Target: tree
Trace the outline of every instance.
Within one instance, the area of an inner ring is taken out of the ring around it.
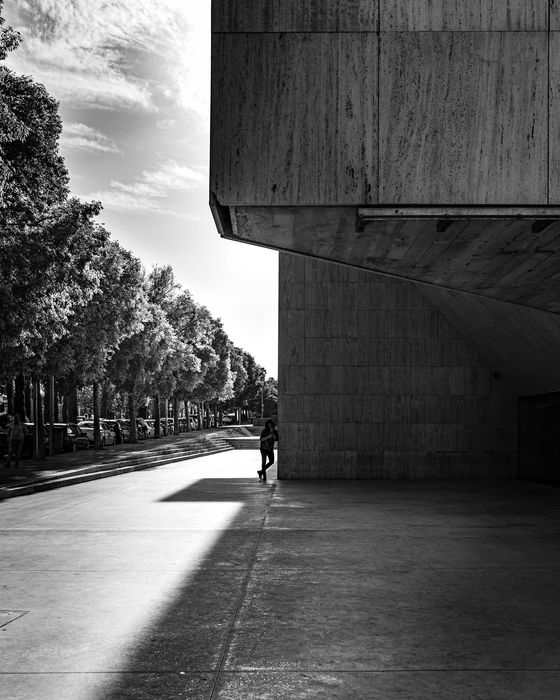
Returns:
[[[93,383],[94,436],[96,447],[100,447],[98,385],[105,378],[108,362],[122,341],[142,329],[143,272],[140,262],[117,243],[109,240],[107,235],[104,245],[98,250],[97,256],[92,262],[92,268],[97,275],[98,285],[92,296],[79,312],[72,315],[67,324],[67,333],[49,349],[49,373],[67,377],[67,383],[79,386]]]
[[[264,383],[263,390],[263,409],[264,417],[268,417],[277,415],[278,395],[278,385],[277,380],[271,377],[267,377]]]
[[[216,362],[209,369],[205,377],[204,382],[207,400],[212,402],[215,407],[215,419],[216,417],[217,404],[225,401],[233,397],[233,386],[235,377],[231,371],[230,352],[232,344],[224,330],[220,318],[213,320],[213,329],[212,346],[217,358]]]
[[[168,318],[175,330],[178,342],[174,355],[173,371],[175,388],[173,393],[174,415],[177,416],[179,401],[185,401],[186,413],[189,416],[188,403],[193,397],[193,391],[201,382],[208,365],[213,363],[216,359],[215,354],[211,346],[211,329],[210,318],[206,309],[196,304],[189,291],[182,291],[173,301],[172,305],[168,309]],[[190,430],[190,424],[187,420],[187,429]]]
[[[48,93],[43,85],[36,83],[29,76],[18,76],[4,66],[0,66],[0,160],[2,166],[0,180],[0,229],[5,230],[8,225],[20,226],[27,224],[32,224],[53,205],[60,204],[68,197],[68,173],[63,159],[58,152],[58,142],[62,129],[62,123],[58,113],[58,103]],[[19,35],[8,27],[0,35],[0,57],[5,58],[7,52],[14,49],[19,42]]]
[[[4,0],[0,0],[0,60],[5,60],[9,52],[15,50],[21,41],[21,35],[11,27],[3,27],[5,20],[2,16]]]
[[[9,227],[0,238],[0,352],[4,374],[9,377],[22,372],[40,372],[46,362],[48,348],[68,332],[68,322],[71,316],[80,312],[91,299],[99,287],[99,275],[94,263],[109,235],[93,224],[92,219],[100,209],[98,204],[83,204],[74,198],[55,208],[37,225],[20,228]]]
[[[0,198],[9,172],[9,168],[5,159],[2,145],[17,140],[22,140],[28,135],[28,129],[21,119],[15,114],[7,99],[4,99],[4,92],[8,92],[4,84],[4,80],[9,72],[4,66],[0,66]],[[5,60],[8,53],[16,48],[21,41],[21,35],[10,27],[2,27],[5,23],[5,19],[1,16],[3,7],[3,0],[0,0],[0,60]]]
[[[256,362],[253,356],[244,350],[239,351],[241,361],[243,365],[243,371],[246,377],[245,381],[240,385],[235,397],[237,405],[250,411],[256,413],[260,413],[262,394],[263,381],[266,376],[266,370]]]
[[[137,442],[136,422],[138,398],[145,393],[149,393],[157,375],[161,370],[176,341],[175,333],[163,310],[153,299],[150,279],[146,278],[143,286],[142,313],[142,329],[122,341],[109,363],[109,377],[119,390],[127,391],[129,399],[130,441]]]

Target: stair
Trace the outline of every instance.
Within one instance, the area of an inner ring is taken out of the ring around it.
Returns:
[[[256,450],[259,449],[260,443],[259,437],[248,436],[244,437],[228,437],[224,439],[232,448],[237,449],[252,449]]]
[[[150,446],[145,449],[117,453],[99,462],[64,470],[62,473],[55,470],[50,474],[36,477],[32,480],[16,484],[7,484],[0,488],[0,498],[6,498],[49,490],[70,485],[156,467],[175,462],[187,460],[233,450],[232,446],[222,439],[211,435],[185,439],[178,444],[174,443],[155,447]]]

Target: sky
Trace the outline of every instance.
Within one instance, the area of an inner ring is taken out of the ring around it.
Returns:
[[[71,193],[86,201],[101,201],[103,209],[98,219],[124,247],[137,255],[149,270],[154,264],[172,266],[178,282],[222,321],[231,341],[253,355],[270,376],[277,377],[278,253],[219,238],[208,204],[210,69],[210,0],[4,0],[5,23],[19,30],[24,42],[7,58],[6,65],[17,73],[33,76],[59,103],[63,127],[60,148],[70,174]]]

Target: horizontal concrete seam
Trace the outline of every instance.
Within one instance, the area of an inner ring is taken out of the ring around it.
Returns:
[[[331,667],[328,672],[333,675],[340,674],[380,674],[403,673],[446,673],[450,672],[457,673],[513,673],[521,671],[536,672],[548,672],[555,673],[560,671],[560,667],[497,667],[481,668],[473,667],[463,668],[459,667],[445,668],[441,667],[429,668],[354,669],[335,669]],[[138,676],[159,674],[182,675],[189,676],[214,673],[205,669],[180,672],[173,669],[149,669],[141,671],[90,670],[86,671],[8,671],[0,672],[0,677],[7,676],[91,675],[138,675]],[[260,674],[264,672],[291,675],[307,673],[325,674],[325,667],[295,669],[275,668],[236,669],[222,671],[222,675]]]

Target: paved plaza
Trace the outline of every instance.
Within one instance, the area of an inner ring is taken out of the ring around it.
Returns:
[[[560,489],[524,482],[420,482],[354,481],[276,482],[274,468],[266,484],[257,480],[258,451],[234,451],[0,502],[1,557],[0,682],[2,700],[89,700],[201,698],[305,698],[556,699],[560,684]]]

